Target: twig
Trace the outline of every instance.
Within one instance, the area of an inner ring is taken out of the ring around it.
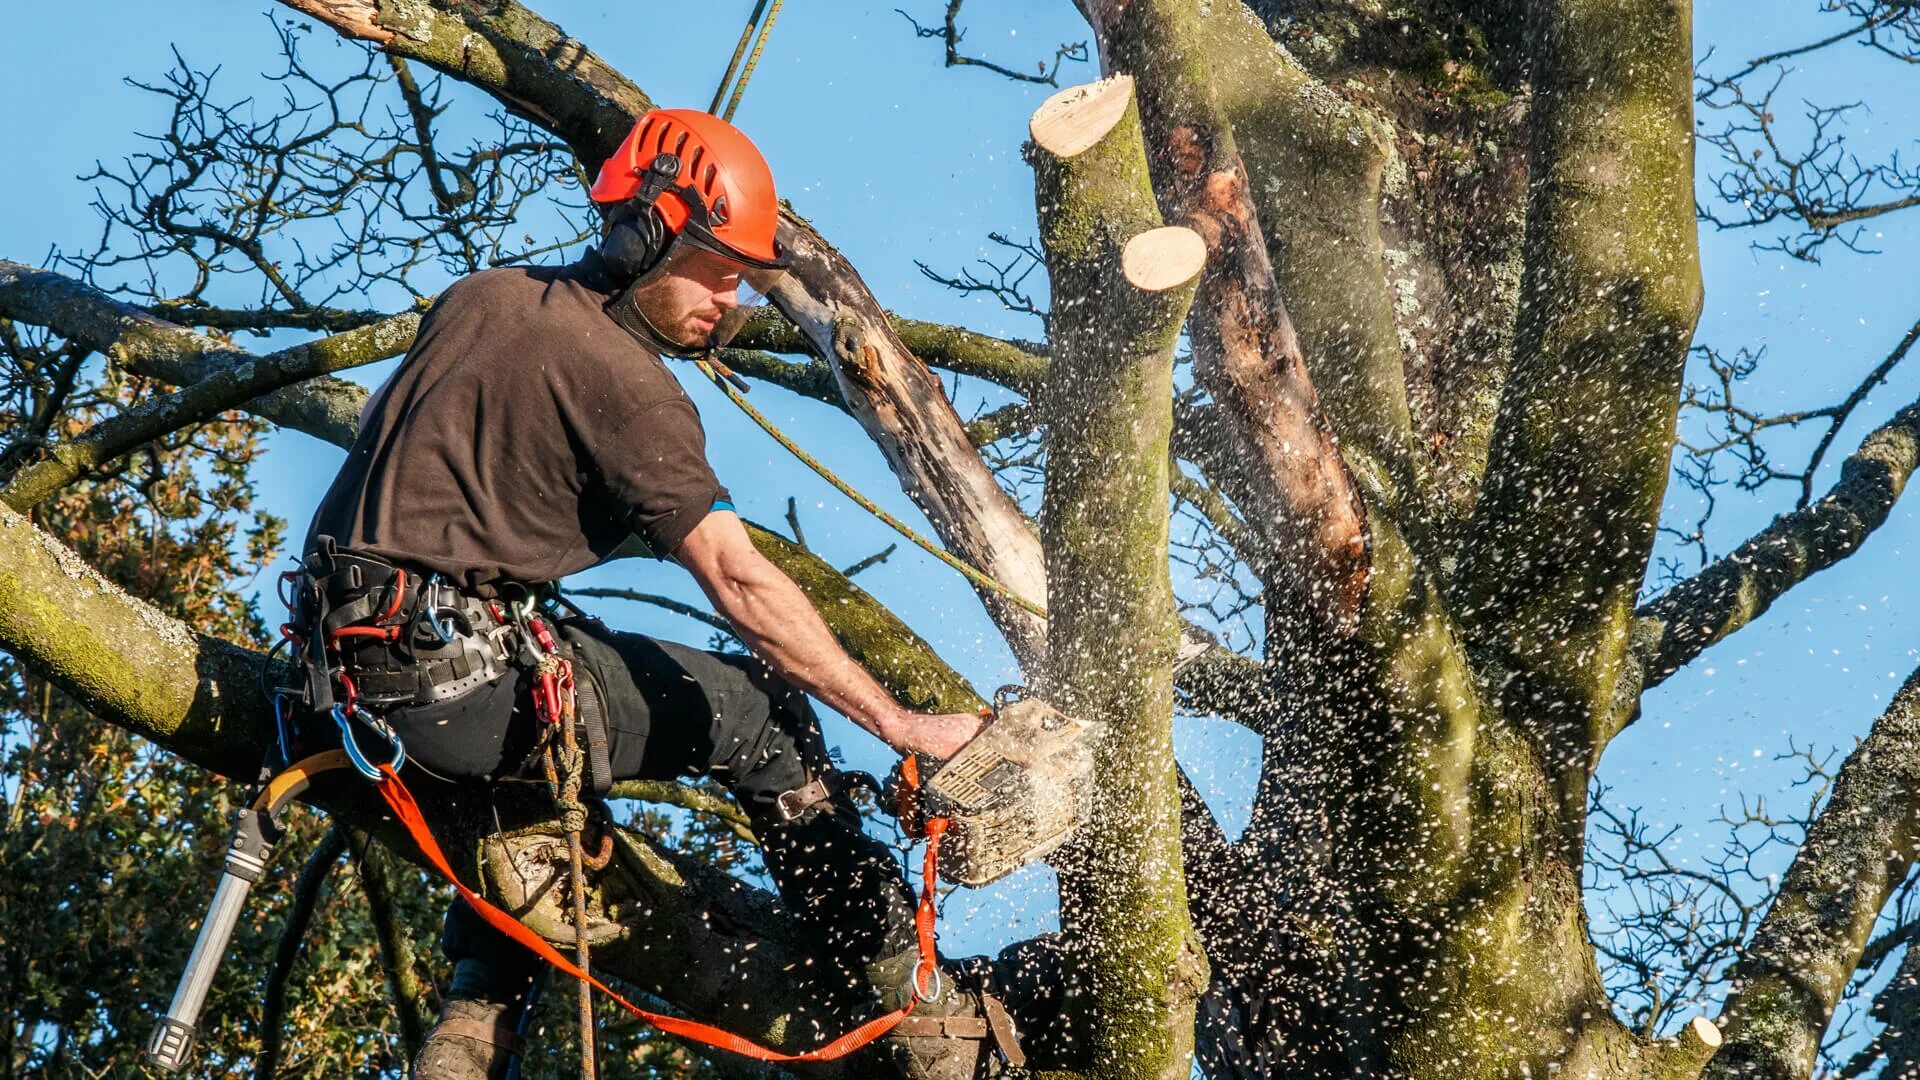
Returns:
[[[852,564],[841,571],[842,576],[851,578],[863,571],[886,561],[897,549],[898,543],[891,543],[884,549]]]
[[[983,59],[961,55],[957,48],[967,32],[957,26],[957,17],[965,0],[949,0],[941,27],[925,27],[903,9],[894,9],[912,25],[917,37],[943,39],[945,51],[945,67],[970,66],[980,67],[1014,80],[1058,87],[1058,74],[1063,61],[1085,62],[1089,59],[1088,42],[1062,43],[1056,50],[1050,66],[1044,61],[1037,64],[1037,74],[1023,73]]]
[[[733,628],[726,620],[709,612],[669,597],[624,589],[609,588],[566,589],[567,595],[585,597],[629,600],[635,602],[650,604],[680,615],[697,620],[728,634],[733,634]]]

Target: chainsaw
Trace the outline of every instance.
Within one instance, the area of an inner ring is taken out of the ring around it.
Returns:
[[[986,885],[1058,849],[1092,816],[1094,789],[1094,750],[1106,732],[1106,724],[1075,719],[1039,699],[1008,700],[1018,687],[998,692],[991,721],[972,740],[944,763],[916,755],[901,761],[887,781],[893,810],[910,836],[923,836],[928,818],[945,818],[951,822],[942,840],[940,873],[949,883],[974,887]]]

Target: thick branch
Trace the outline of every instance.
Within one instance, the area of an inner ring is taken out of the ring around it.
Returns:
[[[1040,545],[1017,506],[1000,487],[947,398],[937,376],[907,350],[851,265],[806,223],[789,216],[782,221],[781,239],[796,257],[794,267],[774,291],[773,300],[806,335],[813,351],[832,362],[847,407],[874,439],[906,490],[925,514],[948,549],[1022,597],[1044,605],[1047,591]],[[1023,663],[1041,656],[1046,638],[1043,622],[994,592],[981,590],[982,600]]]
[[[100,351],[126,370],[178,386],[201,382],[220,371],[255,361],[254,355],[224,342],[157,319],[92,287],[52,272],[0,259],[0,316],[52,329],[64,337]],[[304,385],[282,388],[239,406],[274,423],[341,445],[350,444],[365,392],[350,382],[323,376]],[[399,341],[396,352],[405,349],[407,341]]]
[[[1691,11],[1686,0],[1549,0],[1534,9],[1536,52],[1526,263],[1514,361],[1497,420],[1485,485],[1469,528],[1455,595],[1471,639],[1496,644],[1523,676],[1507,687],[1551,759],[1570,766],[1556,777],[1567,821],[1579,822],[1586,803],[1586,776],[1607,723],[1625,656],[1633,606],[1650,554],[1667,477],[1687,344],[1702,300],[1692,181]]]
[[[1633,655],[1642,668],[1644,687],[1657,685],[1701,652],[1752,622],[1790,589],[1855,552],[1887,518],[1920,460],[1920,403],[1916,401],[1868,436],[1842,466],[1840,479],[1818,503],[1783,515],[1722,559],[1638,610],[1633,631]]]
[[[1179,633],[1167,563],[1173,349],[1205,259],[1203,242],[1187,228],[1159,228],[1130,77],[1121,76],[1056,94],[1031,119],[1039,223],[1053,291],[1053,361],[1042,402],[1050,447],[1042,514],[1049,578],[1058,584],[1049,625],[1047,693],[1070,712],[1099,717],[1113,727],[1099,751],[1099,802],[1070,869],[1062,872],[1062,924],[1069,943],[1082,942],[1099,1023],[1091,1034],[1096,1075],[1186,1077],[1190,1071],[1194,1007],[1207,979],[1189,914],[1181,860],[1180,805],[1171,741],[1171,665]]]
[[[1920,809],[1920,672],[1913,674],[1842,768],[1829,802],[1813,822],[1766,915],[1738,964],[1738,976],[1723,1022],[1727,1041],[1702,1075],[1707,1078],[1764,1077],[1774,1080],[1808,1076],[1813,1070],[1821,1038],[1867,944],[1880,911],[1913,864]]]
[[[0,500],[22,512],[100,466],[169,433],[204,421],[280,387],[400,355],[411,344],[421,317],[408,312],[356,330],[283,350],[254,360],[238,361],[175,393],[154,397],[68,440],[48,448],[46,459],[21,469],[0,491]]]
[[[1381,230],[1382,177],[1393,154],[1393,130],[1310,75],[1243,4],[1216,4],[1193,24],[1192,47],[1206,57],[1210,83],[1238,146],[1278,287],[1298,332],[1307,367],[1341,447],[1363,482],[1371,480],[1388,506],[1414,485],[1416,464],[1403,355]]]
[[[251,331],[262,332],[278,329],[298,329],[339,333],[358,328],[390,317],[386,312],[318,307],[298,311],[272,308],[240,309],[215,308],[195,303],[154,303],[150,308],[153,314],[183,326],[225,331]]]
[[[1367,590],[1366,508],[1331,435],[1275,279],[1237,145],[1212,86],[1212,63],[1200,49],[1167,46],[1196,41],[1198,12],[1181,0],[1098,0],[1091,3],[1104,71],[1125,71],[1135,77],[1156,191],[1166,218],[1189,225],[1207,242],[1208,263],[1188,326],[1194,343],[1195,374],[1218,404],[1241,455],[1253,459],[1247,516],[1290,575],[1287,588],[1299,600],[1286,608],[1312,627],[1346,634],[1356,627]]]

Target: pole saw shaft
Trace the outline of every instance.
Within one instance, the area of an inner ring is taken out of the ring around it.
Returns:
[[[146,1054],[151,1063],[172,1073],[182,1070],[190,1058],[197,1035],[198,1019],[252,886],[264,872],[276,830],[260,811],[247,807],[239,812],[226,854],[223,872],[191,953],[166,1014],[159,1019],[148,1042]]]

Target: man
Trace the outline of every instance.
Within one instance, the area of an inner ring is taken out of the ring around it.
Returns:
[[[410,763],[444,779],[486,783],[529,776],[540,728],[530,701],[523,604],[557,579],[640,548],[688,570],[754,656],[712,654],[570,618],[559,623],[582,689],[581,712],[603,711],[612,778],[711,775],[727,785],[751,816],[770,874],[789,905],[816,926],[831,958],[869,976],[889,1008],[912,992],[912,896],[886,846],[865,835],[828,757],[806,694],[818,698],[897,750],[947,758],[983,723],[973,714],[917,715],[904,710],[836,642],[796,585],[756,551],[705,458],[701,421],[661,355],[697,351],[738,327],[741,288],[765,289],[786,265],[775,239],[778,205],[767,163],[743,133],[710,115],[659,109],[642,118],[592,186],[604,223],[602,246],[569,267],[492,269],[454,283],[426,317],[405,362],[367,405],[359,438],[313,520],[306,547],[330,627],[358,619],[339,651],[357,704],[371,707],[404,741]],[[441,941],[456,967],[440,1022],[414,1065],[418,1080],[501,1078],[537,960],[457,905]],[[983,1039],[897,1037],[894,1049],[934,1075],[966,1077],[987,1066]],[[977,1016],[986,964],[942,979],[948,989],[923,1014]]]

